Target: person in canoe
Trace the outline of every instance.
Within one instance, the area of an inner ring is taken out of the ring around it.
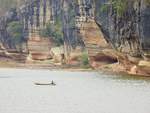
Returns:
[[[52,85],[56,85],[52,79],[51,84]]]
[[[52,79],[51,83],[35,83],[35,85],[50,85],[55,86],[56,84]]]

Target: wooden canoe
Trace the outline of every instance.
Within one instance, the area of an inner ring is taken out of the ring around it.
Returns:
[[[57,84],[53,83],[33,83],[36,85],[48,85],[55,86]]]

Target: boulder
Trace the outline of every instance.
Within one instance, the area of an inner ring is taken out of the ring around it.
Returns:
[[[128,70],[126,65],[126,68],[128,73],[134,75],[146,76],[150,76],[150,62],[149,61],[141,60],[141,62],[140,60],[138,64],[133,64],[131,61],[129,66],[128,64]]]

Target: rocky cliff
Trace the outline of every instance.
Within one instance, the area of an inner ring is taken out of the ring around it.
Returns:
[[[126,7],[124,11],[120,12],[122,13],[121,16],[117,14],[117,12],[113,5],[114,4],[111,4],[110,0],[95,0],[96,6],[96,20],[97,22],[103,30],[103,31],[106,36],[111,42],[116,49],[122,52],[127,53],[133,56],[145,55],[149,52],[150,48],[150,21],[147,20],[150,20],[150,7],[149,2],[148,2],[145,0],[125,0],[121,2],[127,1],[127,2],[123,4],[127,6],[124,7]],[[107,4],[107,10],[103,10],[102,12],[102,8]],[[122,0],[117,0],[120,1]]]
[[[30,27],[33,28],[38,27],[42,19],[42,24],[45,24],[46,20],[46,13],[51,13],[51,19],[47,21],[54,23],[59,16],[59,21],[61,21],[62,32],[65,44],[70,47],[65,49],[70,52],[70,48],[74,44],[75,40],[75,35],[78,30],[86,47],[90,49],[89,55],[98,55],[96,51],[102,51],[97,49],[101,46],[103,42],[107,42],[117,53],[113,52],[118,59],[119,63],[123,64],[127,71],[132,71],[137,74],[137,69],[140,73],[145,72],[145,67],[149,64],[150,56],[150,0],[51,0],[51,2],[48,0],[32,0],[26,5],[22,8],[20,8],[19,16],[22,21],[24,26],[25,26],[25,30],[29,30],[27,33],[31,31]],[[7,39],[3,31],[6,30],[6,26],[11,17],[16,20],[19,19],[14,17],[17,13],[11,13],[7,15],[6,14],[5,19],[6,25],[3,25],[3,18],[0,22],[3,26],[2,26],[0,34],[1,34],[0,39]],[[40,7],[39,3],[45,4],[41,7],[43,16],[42,14],[40,19]],[[46,8],[46,1],[48,1],[49,4]],[[102,59],[106,55],[100,55]],[[106,54],[113,54],[109,52]],[[97,40],[94,43],[93,40]],[[96,59],[100,59],[97,56]],[[105,48],[100,48],[103,49]]]
[[[113,48],[115,48],[117,57],[118,57],[119,63],[121,63],[127,72],[132,73],[130,74],[148,75],[150,74],[149,67],[150,61],[149,63],[150,57],[150,7],[149,0],[114,0],[114,4],[110,1],[112,0],[95,0],[96,8],[95,14],[96,16],[96,21],[97,25],[101,28],[106,40],[107,40],[111,43]],[[121,2],[119,7],[122,7],[117,9],[115,5],[119,5],[118,2]],[[104,10],[101,9],[106,9]]]

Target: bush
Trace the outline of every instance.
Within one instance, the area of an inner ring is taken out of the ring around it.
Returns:
[[[89,65],[88,53],[87,55],[87,53],[83,53],[82,58],[81,56],[81,60],[84,67],[85,66]]]
[[[51,38],[57,47],[58,46],[63,45],[63,35],[61,27],[61,23],[58,21],[53,24],[49,23],[45,26],[47,27],[43,29],[42,28],[40,34],[42,37]]]
[[[8,22],[7,30],[13,44],[15,44],[16,48],[18,45],[20,50],[21,50],[21,47],[24,40],[23,31],[23,25],[18,21],[13,21],[9,23]]]

